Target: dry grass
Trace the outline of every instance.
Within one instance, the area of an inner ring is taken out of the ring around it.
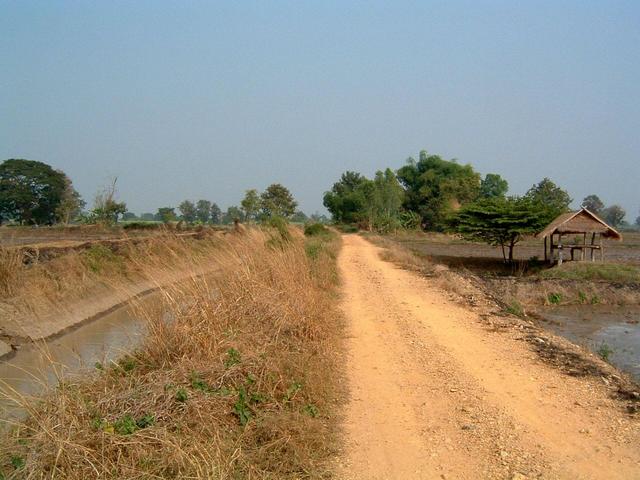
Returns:
[[[3,439],[0,450],[5,478],[176,478],[263,479],[324,478],[327,474],[326,460],[332,451],[338,379],[335,355],[341,323],[334,306],[336,236],[324,240],[313,256],[306,255],[303,240],[295,235],[292,241],[281,240],[276,233],[251,232],[224,241],[206,255],[206,261],[218,263],[221,270],[217,275],[201,276],[162,289],[163,304],[138,312],[148,320],[148,334],[141,348],[118,363],[104,367],[97,377],[78,383],[65,383],[38,402],[27,406],[31,417]],[[188,256],[195,272],[203,258],[197,253]]]
[[[159,280],[162,272],[176,272],[193,266],[194,255],[203,258],[221,242],[219,234],[204,234],[198,237],[181,237],[169,231],[163,234],[142,241],[111,243],[94,243],[84,248],[73,248],[61,251],[52,256],[45,256],[37,249],[0,249],[0,311],[12,312],[11,317],[18,320],[23,316],[29,321],[54,311],[63,311],[66,305],[72,305],[83,299],[107,295],[111,292],[123,291],[142,282],[148,282],[150,278]]]

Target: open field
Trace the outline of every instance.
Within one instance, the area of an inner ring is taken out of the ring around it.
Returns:
[[[463,267],[467,269],[479,271],[493,270],[504,271],[502,265],[502,253],[500,248],[480,243],[470,242],[455,238],[449,235],[433,233],[409,233],[393,236],[394,240],[408,247],[420,255],[432,258],[434,261],[454,267]],[[607,262],[619,263],[640,266],[640,232],[623,233],[623,241],[605,241],[605,254]],[[514,254],[515,259],[525,261],[533,258],[543,260],[544,252],[542,239],[528,238],[518,244],[515,249]]]

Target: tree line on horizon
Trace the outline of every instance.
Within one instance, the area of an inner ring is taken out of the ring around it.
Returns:
[[[216,203],[205,199],[195,201],[185,200],[176,207],[159,207],[155,213],[143,213],[139,216],[127,210],[126,203],[117,199],[117,177],[95,195],[92,208],[85,211],[86,203],[74,187],[72,181],[65,173],[42,162],[22,159],[8,159],[0,164],[0,224],[11,222],[23,225],[46,225],[75,223],[94,224],[114,224],[120,221],[133,222],[137,221],[170,223],[182,221],[188,224],[230,224],[235,221],[260,222],[276,215],[292,222],[327,221],[326,217],[317,213],[309,217],[297,208],[297,203],[288,188],[276,183],[269,186],[261,194],[255,189],[247,190],[240,206],[230,205],[224,213]]]
[[[410,158],[397,171],[390,168],[376,172],[372,180],[357,172],[346,171],[323,197],[323,203],[332,215],[333,222],[352,225],[366,230],[386,233],[400,229],[417,229],[455,233],[467,239],[502,246],[505,261],[512,261],[514,246],[525,236],[539,232],[560,214],[568,211],[572,200],[568,192],[546,177],[532,187],[522,196],[508,195],[508,182],[497,173],[488,173],[483,177],[469,164],[463,165],[454,160],[447,160],[422,150],[417,160]],[[625,210],[619,205],[605,206],[596,194],[585,197],[582,204],[614,227],[624,226]],[[635,221],[640,228],[640,215]]]

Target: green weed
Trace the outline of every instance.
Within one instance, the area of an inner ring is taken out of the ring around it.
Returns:
[[[516,300],[512,300],[505,308],[506,313],[520,317],[524,317],[524,310],[521,304]]]
[[[579,291],[578,294],[579,303],[584,304],[587,302],[587,295],[583,291]]]
[[[302,412],[307,415],[313,418],[317,417],[318,413],[319,415],[319,411],[318,408],[314,405],[312,404],[308,404],[303,407]]]
[[[611,355],[614,351],[608,344],[604,343],[602,343],[598,349],[597,352],[601,359],[608,362]]]
[[[241,387],[238,391],[238,398],[234,405],[233,409],[233,413],[237,416],[241,425],[243,426],[247,424],[251,417],[251,412],[250,407],[247,401],[247,393],[245,387]]]
[[[562,294],[560,293],[549,293],[547,298],[549,302],[550,303],[556,305],[560,304],[562,300]]]
[[[241,363],[241,355],[239,351],[234,348],[229,348],[227,351],[227,356],[224,363],[225,367],[228,368],[232,367],[234,365]]]
[[[177,402],[184,403],[188,400],[188,392],[183,388],[179,388],[176,392],[175,397],[174,397]]]

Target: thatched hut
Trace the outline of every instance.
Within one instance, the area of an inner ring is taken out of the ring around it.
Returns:
[[[535,236],[539,238],[544,238],[544,258],[553,264],[555,252],[558,252],[558,264],[562,264],[564,257],[564,252],[570,252],[570,259],[574,261],[574,251],[580,251],[580,260],[586,260],[588,255],[591,261],[595,261],[596,251],[600,251],[600,259],[604,262],[604,248],[603,239],[608,238],[618,240],[622,240],[621,234],[596,215],[583,207],[579,211],[566,213],[559,216],[554,220],[541,232]],[[563,237],[571,236],[563,244]]]

